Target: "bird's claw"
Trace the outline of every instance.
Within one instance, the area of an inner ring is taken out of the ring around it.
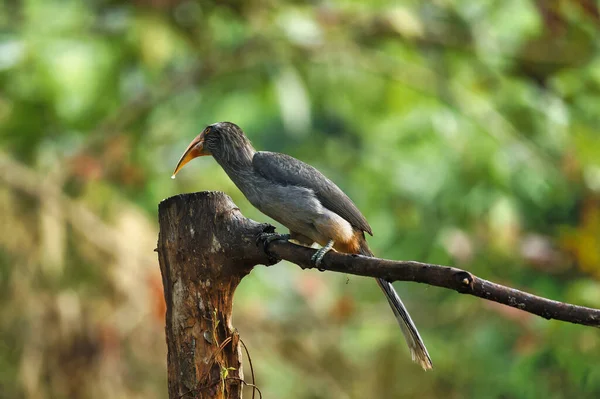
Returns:
[[[262,245],[267,245],[273,241],[280,240],[286,241],[290,239],[290,234],[282,234],[276,233],[264,232],[259,235],[257,239],[257,244],[261,242],[264,244]]]
[[[286,241],[290,239],[290,234],[282,234],[271,232],[264,232],[259,234],[256,241],[257,246],[262,243],[263,250],[267,256],[269,261],[271,265],[278,263],[281,259],[270,251],[269,251],[268,247],[271,242],[278,240],[282,240]]]
[[[317,270],[322,271],[324,271],[324,269],[320,268],[320,265],[325,254],[326,253],[321,253],[322,249],[321,247],[311,258],[311,261],[317,269]]]
[[[331,250],[335,242],[331,241],[329,243],[315,252],[315,254],[311,257],[311,261],[319,271],[325,271],[325,269],[322,269],[320,266],[325,255],[325,254]]]

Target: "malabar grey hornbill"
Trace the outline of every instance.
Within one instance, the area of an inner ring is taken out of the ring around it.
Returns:
[[[365,238],[365,232],[372,234],[370,225],[349,197],[336,185],[315,168],[288,155],[270,152],[256,151],[242,129],[230,122],[219,122],[206,127],[189,145],[179,160],[172,177],[189,161],[199,156],[212,155],[250,202],[262,212],[288,228],[290,235],[275,235],[267,239],[292,239],[304,245],[311,245],[315,242],[323,246],[312,259],[318,266],[326,252],[332,248],[340,252],[373,256]],[[417,362],[426,370],[432,368],[432,363],[426,348],[404,305],[390,282],[382,279],[377,279],[398,321],[411,353],[413,361]]]

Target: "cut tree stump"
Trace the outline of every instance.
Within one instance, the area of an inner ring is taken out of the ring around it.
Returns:
[[[233,297],[236,288],[244,276],[248,274],[255,265],[269,263],[261,246],[254,245],[258,235],[270,227],[245,218],[229,197],[222,192],[202,192],[175,196],[162,201],[159,205],[159,220],[160,230],[157,248],[167,309],[166,314],[166,336],[168,351],[168,384],[169,398],[241,398],[243,381],[242,362],[239,337],[231,322]]]

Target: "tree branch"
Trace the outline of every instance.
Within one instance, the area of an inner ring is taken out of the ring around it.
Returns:
[[[234,290],[242,279],[257,264],[271,265],[279,259],[285,259],[298,265],[304,269],[313,267],[311,259],[316,250],[283,241],[273,241],[263,250],[260,238],[263,233],[274,232],[274,226],[258,223],[244,217],[228,196],[220,192],[203,192],[167,198],[159,206],[160,231],[157,250],[163,279],[164,293],[167,306],[166,319],[166,335],[168,350],[169,398],[197,397],[201,391],[202,397],[218,399],[241,398],[243,376],[239,337],[231,322]],[[450,289],[500,303],[544,317],[592,326],[600,327],[600,310],[563,303],[530,294],[481,279],[462,269],[410,261],[393,261],[369,257],[330,252],[324,256],[320,269],[363,276],[384,278],[389,281],[413,281]]]
[[[531,294],[482,279],[466,271],[457,268],[411,261],[396,261],[337,253],[332,251],[325,255],[319,269],[356,275],[383,278],[389,281],[412,281],[450,289],[513,307],[542,317],[546,319],[553,319],[591,326],[600,327],[600,310],[556,301]],[[314,267],[311,262],[311,257],[317,250],[282,241],[273,241],[268,247],[269,252],[276,256],[298,265],[304,269]]]

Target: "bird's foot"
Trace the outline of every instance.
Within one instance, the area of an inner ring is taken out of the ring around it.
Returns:
[[[335,241],[331,240],[325,246],[321,248],[312,256],[311,260],[315,266],[320,271],[324,271],[325,269],[320,268],[320,265],[326,253],[330,251],[333,247]]]
[[[273,241],[281,240],[284,241],[288,241],[290,238],[290,234],[269,233],[267,232],[259,235],[257,241],[263,243],[263,245],[267,245]]]
[[[271,232],[264,232],[259,234],[256,241],[257,246],[260,244],[262,244],[264,252],[265,252],[271,265],[278,263],[281,259],[270,251],[269,251],[268,247],[271,242],[279,240],[287,241],[291,238],[289,234],[282,234]]]

